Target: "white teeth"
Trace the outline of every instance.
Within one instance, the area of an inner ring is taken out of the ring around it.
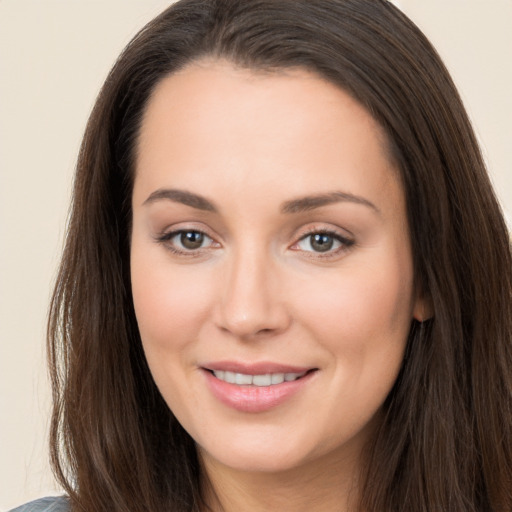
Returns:
[[[243,385],[251,385],[253,380],[251,375],[242,374],[240,373],[236,373],[236,384]]]
[[[236,381],[236,375],[234,372],[226,371],[225,370],[224,380],[229,383],[235,383]]]
[[[254,375],[252,379],[253,383],[253,385],[258,386],[270,386],[272,383],[271,375],[270,374],[267,374],[263,375]]]
[[[219,370],[214,370],[213,374],[219,379],[232,384],[242,385],[269,386],[279,384],[296,380],[304,375],[307,372],[299,373],[279,373],[256,375],[245,374]]]
[[[284,373],[280,373],[278,374],[272,374],[271,377],[271,384],[279,384],[285,381],[285,377]]]

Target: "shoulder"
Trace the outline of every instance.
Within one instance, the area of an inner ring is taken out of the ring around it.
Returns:
[[[28,503],[20,506],[10,511],[11,512],[69,512],[70,508],[68,499],[64,496],[60,496],[58,497],[52,497],[42,498]]]

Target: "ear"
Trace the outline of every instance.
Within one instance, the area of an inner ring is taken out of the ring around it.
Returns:
[[[424,293],[420,291],[416,294],[416,297],[413,309],[413,318],[419,322],[423,322],[430,319],[434,316],[434,310],[432,302],[430,295]]]

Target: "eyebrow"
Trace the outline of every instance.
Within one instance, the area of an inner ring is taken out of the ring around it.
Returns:
[[[370,208],[380,215],[380,211],[372,202],[362,197],[349,193],[338,191],[325,193],[302,197],[284,202],[281,208],[281,213],[286,214],[292,214],[305,212],[335,203],[344,202],[349,202],[362,205]],[[169,200],[178,203],[200,210],[218,213],[218,210],[214,203],[202,196],[188,191],[177,189],[158,189],[152,193],[143,203],[145,205],[161,200]]]
[[[152,203],[159,200],[168,200],[186,205],[196,209],[217,213],[218,210],[212,202],[204,197],[184,190],[174,189],[159,189],[150,194],[150,196],[144,201],[144,205]]]
[[[287,201],[282,206],[281,211],[282,213],[291,214],[305,212],[335,203],[344,202],[348,202],[362,205],[368,207],[376,212],[380,214],[380,210],[372,202],[362,197],[349,193],[338,191],[325,193],[308,196]]]

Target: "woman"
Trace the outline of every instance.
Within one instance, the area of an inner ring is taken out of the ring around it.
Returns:
[[[123,52],[104,85],[90,119],[78,161],[72,216],[49,321],[49,353],[55,401],[51,438],[54,468],[70,499],[51,501],[50,507],[88,511],[209,510],[422,511],[500,511],[512,510],[510,254],[508,235],[463,106],[437,54],[414,25],[389,3],[381,0],[270,1],[186,0],[176,3],[145,27]],[[47,502],[27,506],[46,511]]]

